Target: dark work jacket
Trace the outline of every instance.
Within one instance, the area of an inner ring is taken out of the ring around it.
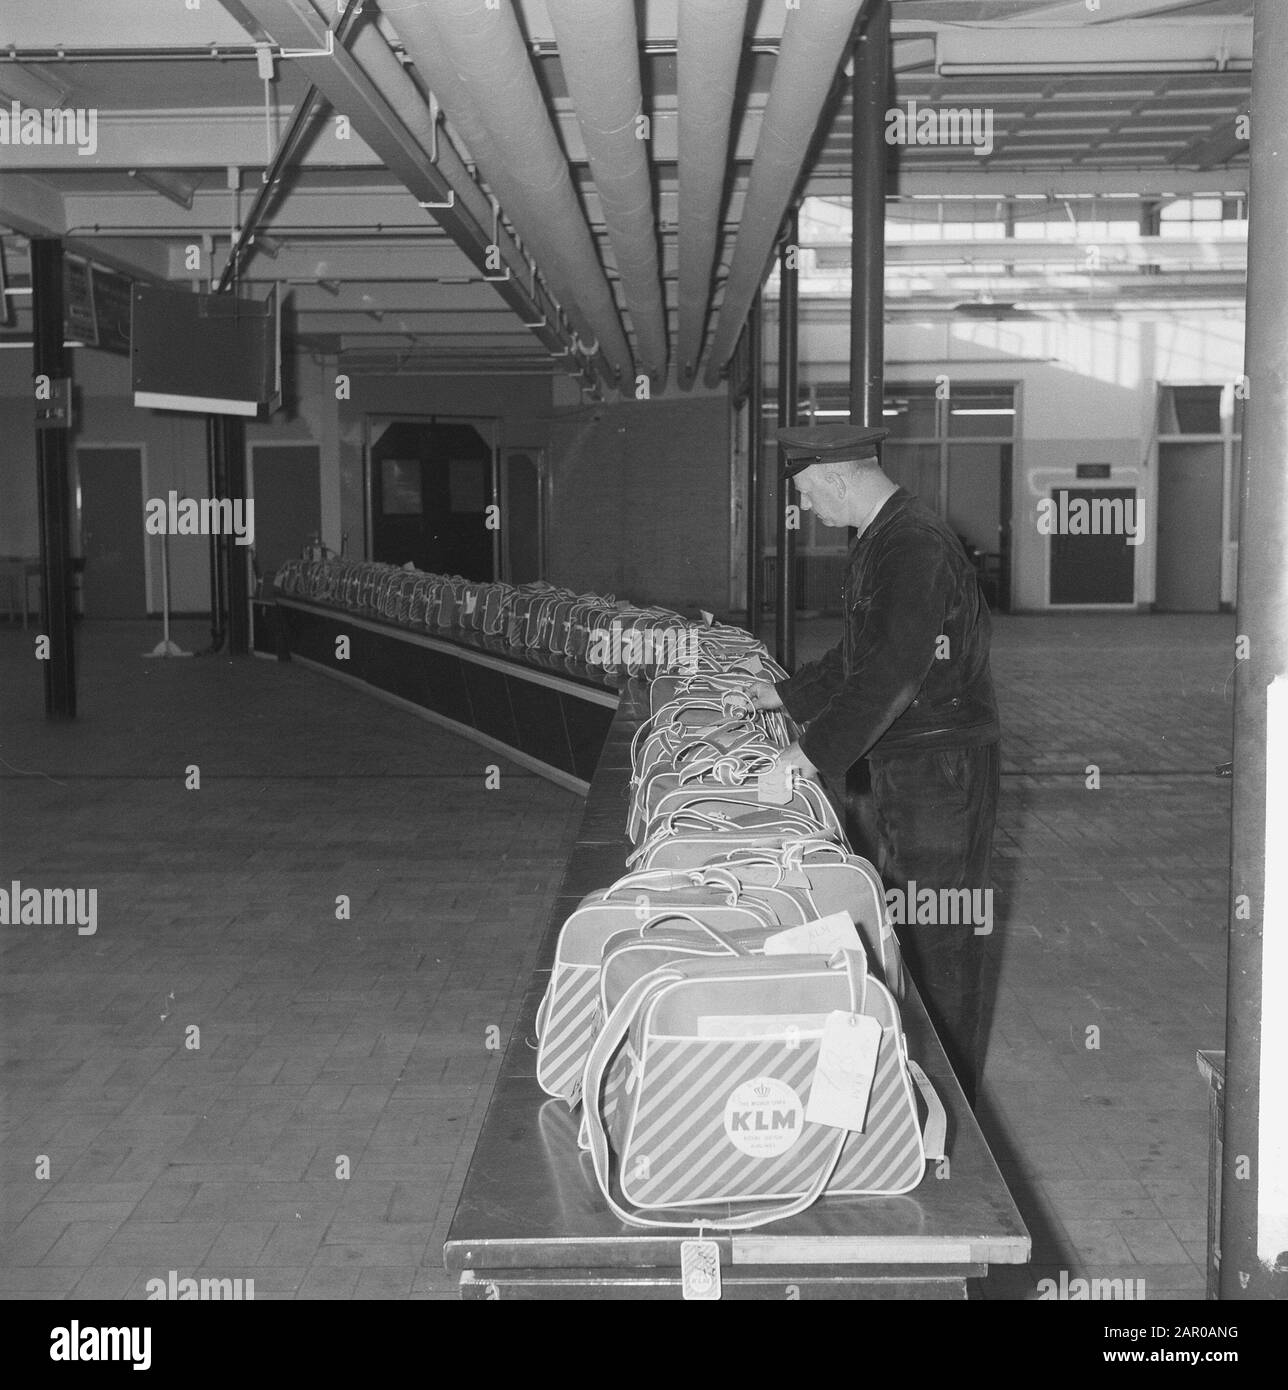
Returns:
[[[899,487],[851,547],[843,589],[844,635],[837,647],[776,685],[788,714],[809,726],[800,740],[803,753],[825,773],[839,778],[858,758],[993,743],[1001,737],[989,665],[991,621],[971,563],[947,523]]]

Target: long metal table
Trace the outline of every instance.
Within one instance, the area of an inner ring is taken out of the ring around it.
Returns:
[[[546,988],[560,926],[585,894],[608,885],[624,872],[631,736],[647,713],[646,685],[633,681],[625,687],[588,794],[580,832],[551,911],[534,974],[506,1052],[445,1245],[444,1257],[465,1298],[680,1298],[680,1245],[688,1235],[628,1228],[609,1212],[576,1141],[576,1122],[564,1103],[546,1096],[535,1081],[537,1009]],[[911,1055],[923,1065],[944,1103],[949,1119],[948,1164],[931,1166],[916,1192],[901,1197],[825,1198],[800,1216],[743,1234],[718,1235],[725,1298],[823,1298],[962,1299],[968,1279],[983,1277],[990,1263],[1023,1263],[1029,1259],[1030,1237],[914,990],[901,1009]]]

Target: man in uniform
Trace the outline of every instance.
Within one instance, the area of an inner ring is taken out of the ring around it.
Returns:
[[[877,453],[885,430],[839,425],[780,430],[786,473],[800,490],[800,502],[826,525],[855,527],[843,591],[844,631],[839,645],[782,682],[757,686],[755,700],[761,708],[784,708],[806,731],[780,756],[780,764],[820,774],[843,800],[846,771],[861,758],[869,759],[879,871],[888,889],[932,889],[936,905],[946,902],[942,889],[988,890],[999,772],[999,727],[989,666],[990,618],[971,563],[950,526],[882,472]],[[983,1061],[987,959],[991,953],[991,911],[986,922],[908,922],[899,932],[905,957],[968,1099],[973,1107]]]

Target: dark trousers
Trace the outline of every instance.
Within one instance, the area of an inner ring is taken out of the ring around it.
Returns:
[[[887,889],[931,889],[941,904],[940,889],[990,889],[992,839],[999,789],[999,745],[869,757],[870,803],[860,816],[860,833]],[[905,960],[969,1102],[974,1105],[982,1068],[997,955],[997,918],[990,917],[991,932],[978,919],[950,924],[947,913],[937,912],[934,923],[895,925]]]

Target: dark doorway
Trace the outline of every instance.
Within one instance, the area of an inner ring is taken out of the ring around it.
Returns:
[[[1055,532],[1050,537],[1049,584],[1051,605],[1128,605],[1134,602],[1135,549],[1125,533],[1097,534]],[[1135,489],[1107,488],[1059,488],[1051,494],[1053,515],[1059,515],[1062,494],[1067,494],[1069,506],[1119,503],[1125,517],[1127,503],[1131,504],[1133,518],[1137,517]]]
[[[543,577],[543,536],[544,518],[541,457],[540,450],[510,449],[505,452],[505,500],[503,533],[508,566],[506,579],[513,584],[527,583]]]
[[[1219,441],[1163,442],[1159,444],[1157,556],[1155,595],[1155,609],[1171,612],[1216,612],[1220,609],[1223,445]]]
[[[138,446],[84,447],[77,448],[77,468],[79,476],[81,552],[83,556],[82,597],[83,615],[92,619],[139,619],[147,617],[147,592],[144,541],[144,503],[142,483],[142,451]]]
[[[409,562],[425,572],[455,574],[474,580],[495,580],[494,529],[489,529],[487,509],[493,502],[493,454],[490,444],[469,423],[433,421],[396,421],[383,428],[372,443],[369,462],[372,523],[372,560],[401,565]]]

